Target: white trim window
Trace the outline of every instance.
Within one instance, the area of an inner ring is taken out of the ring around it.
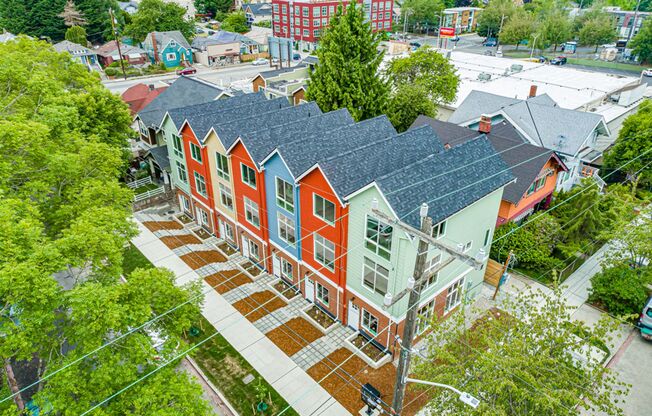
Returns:
[[[362,317],[361,324],[363,328],[373,335],[377,335],[378,333],[379,323],[378,318],[365,309],[363,307],[362,312]]]
[[[139,126],[139,130],[141,134],[149,139],[149,131],[145,124],[140,120],[139,120],[138,124]]]
[[[185,167],[182,162],[178,161],[176,161],[177,175],[180,181],[186,184],[188,183],[188,181],[187,172]]]
[[[235,242],[234,230],[231,224],[225,221],[221,221],[224,227],[225,232],[225,236],[229,241],[234,242]]]
[[[437,239],[443,238],[445,236],[446,232],[447,225],[447,221],[443,221],[433,226],[432,229],[431,236]]]
[[[439,272],[431,272],[438,267],[441,262],[442,258],[441,254],[439,254],[427,261],[426,267],[424,273],[427,277],[424,287],[424,289],[428,288],[432,286],[437,283]]]
[[[260,260],[260,250],[258,245],[251,239],[247,238],[247,242],[249,249],[249,257],[255,260]]]
[[[323,305],[328,306],[329,306],[329,293],[328,289],[318,282],[316,284],[316,297]]]
[[[195,185],[197,192],[201,195],[205,197],[207,196],[207,190],[206,185],[205,178],[197,172],[192,172],[194,173]]]
[[[434,308],[435,299],[432,300],[418,309],[417,316],[417,325],[416,330],[418,335],[422,334],[430,325],[432,319]]]
[[[183,195],[179,195],[180,200],[182,209],[187,212],[191,212],[191,209],[189,200]]]
[[[177,57],[176,53],[172,52],[168,52],[167,54],[166,52],[166,60],[169,61],[173,61],[177,59]],[[170,44],[171,46],[175,46],[171,43]]]
[[[323,265],[330,270],[334,272],[335,250],[335,244],[318,234],[314,234],[314,259],[319,263]]]
[[[260,220],[258,206],[255,202],[246,197],[243,197],[244,202],[245,218],[248,222],[257,228],[261,227],[260,226]]]
[[[389,276],[389,270],[386,268],[365,257],[364,256],[363,275],[363,285],[369,289],[384,296],[387,291]]]
[[[286,181],[280,178],[276,177],[276,202],[278,206],[282,208],[291,213],[295,212],[294,211],[294,189],[293,185]]]
[[[180,158],[184,158],[183,151],[183,147],[181,139],[178,135],[173,134],[172,137],[173,147],[173,151],[174,155]]]
[[[457,306],[461,303],[461,299],[463,280],[465,279],[460,279],[452,284],[447,290],[446,300],[445,307],[445,312],[447,313]]]
[[[231,189],[219,182],[220,200],[221,204],[231,211],[233,211],[234,208],[233,203],[233,199]]]
[[[241,172],[242,182],[243,182],[248,185],[254,189],[256,189],[256,175],[255,170],[248,166],[243,163],[241,163]]]
[[[335,220],[335,204],[319,195],[313,193],[313,213],[315,217],[319,218],[327,223],[334,224]]]
[[[294,220],[284,215],[279,212],[277,215],[278,230],[279,238],[290,245],[294,246],[296,242],[296,237],[295,224]]]
[[[281,260],[281,272],[282,276],[283,276],[290,281],[293,282],[293,266],[290,262],[283,258]]]
[[[367,215],[365,237],[365,247],[388,261],[391,255],[391,243],[393,231],[393,227],[382,222],[371,216]]]
[[[217,175],[225,180],[229,180],[230,178],[228,163],[228,158],[224,155],[218,152],[215,153]]]
[[[194,143],[190,143],[191,157],[192,159],[201,164],[202,162],[201,148]]]
[[[465,253],[469,252],[471,250],[473,241],[471,240],[464,244],[462,252]]]

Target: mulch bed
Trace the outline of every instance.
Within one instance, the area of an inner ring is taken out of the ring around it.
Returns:
[[[179,257],[187,264],[192,268],[196,270],[208,264],[215,263],[219,263],[226,262],[226,257],[220,253],[211,249],[210,251],[201,251],[193,252]]]
[[[291,299],[298,295],[298,292],[292,287],[282,280],[280,280],[273,285],[273,287],[287,299]]]
[[[212,237],[212,236],[213,235],[203,228],[199,228],[192,231],[196,234],[203,240],[204,240],[208,239]]]
[[[383,352],[361,335],[358,335],[354,340],[353,338],[352,343],[359,349],[368,357],[375,362],[379,361],[380,359],[384,357],[385,353]]]
[[[197,238],[190,234],[184,234],[186,235],[167,236],[159,238],[165,245],[172,249],[177,249],[175,248],[181,247],[188,244],[199,244],[202,242]]]
[[[192,222],[194,220],[188,216],[184,214],[181,215],[176,218],[184,224],[188,224]]]
[[[298,317],[292,319],[285,324],[278,327],[267,333],[266,336],[286,354],[290,357],[314,341],[322,337],[323,333],[305,319]]]
[[[257,292],[246,298],[234,303],[232,306],[237,310],[251,322],[254,322],[266,315],[287,305],[287,303],[270,291],[264,291],[260,292]]]
[[[238,252],[232,247],[232,246],[225,242],[221,242],[217,247],[228,256],[230,256]]]
[[[263,271],[256,265],[249,261],[246,262],[242,264],[242,266],[249,274],[255,277],[256,277],[263,273]]]
[[[319,324],[322,328],[327,329],[336,322],[327,314],[323,311],[317,307],[313,305],[310,309],[305,312]]]
[[[182,225],[175,221],[149,221],[141,223],[147,228],[153,232],[161,230],[180,229],[184,229]]]
[[[206,277],[204,280],[220,294],[223,294],[240,286],[249,283],[254,282],[240,270],[225,270]]]
[[[348,359],[340,368],[321,381],[320,385],[327,391],[352,414],[357,414],[364,405],[360,398],[360,384],[370,383],[381,392],[381,400],[391,404],[396,373],[396,368],[392,363],[388,363],[376,370],[367,365],[363,360],[356,356],[350,357],[353,353],[347,349],[340,348],[321,361],[306,371],[312,378],[318,382],[328,374],[338,365]],[[428,393],[408,385],[406,391],[405,400],[406,406],[401,415],[410,416],[414,415],[431,399]]]

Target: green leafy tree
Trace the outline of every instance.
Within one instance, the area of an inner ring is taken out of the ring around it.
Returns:
[[[580,185],[575,187],[569,192],[560,194],[555,202],[558,204],[567,201],[557,212],[556,214],[564,226],[564,239],[574,242],[584,241],[588,237],[598,237],[599,233],[603,231],[612,214],[611,212],[604,212],[599,203],[603,198],[598,185],[593,178],[585,178]]]
[[[86,36],[86,32],[84,28],[80,26],[73,26],[66,30],[65,39],[71,42],[84,46],[86,46],[88,43]]]
[[[370,25],[366,22],[362,8],[353,1],[344,12],[342,5],[339,5],[336,13],[331,19],[329,28],[325,30],[316,53],[319,59],[319,64],[311,74],[308,83],[307,98],[316,102],[324,113],[341,108],[347,108],[355,120],[362,120],[382,114],[388,100],[388,87],[385,81],[379,76],[378,71],[384,55],[378,52],[379,38],[372,31]]]
[[[536,31],[536,22],[533,16],[523,9],[518,9],[514,15],[503,27],[500,33],[500,40],[501,44],[515,44],[517,51],[521,41],[530,40]]]
[[[599,44],[602,44],[611,42],[617,39],[617,34],[611,18],[608,16],[604,15],[586,21],[579,32],[579,40],[582,45],[595,45],[595,52],[597,52]]]
[[[147,34],[153,31],[166,31],[179,30],[189,41],[194,35],[194,23],[185,18],[186,9],[174,3],[168,3],[161,0],[143,0],[139,5],[138,11],[131,16],[131,22],[124,28],[124,34],[139,42],[144,40]]]
[[[607,263],[612,264],[627,264],[633,267],[639,267],[648,264],[652,261],[652,219],[643,215],[629,221],[624,221],[610,230],[609,237],[617,241],[617,245],[607,253],[606,258]]]
[[[445,389],[430,389],[433,396],[426,407],[436,414],[491,415],[540,415],[551,416],[601,413],[614,416],[623,414],[618,404],[620,395],[627,394],[629,387],[618,379],[612,370],[604,367],[601,360],[609,354],[605,344],[609,339],[610,331],[615,331],[619,323],[605,315],[598,323],[588,326],[571,318],[573,310],[568,306],[560,288],[555,287],[551,295],[540,291],[522,291],[501,301],[501,310],[491,311],[469,325],[470,314],[463,310],[458,310],[445,320],[433,321],[430,337],[437,341],[428,343],[424,357],[416,356],[414,370],[415,378],[453,386],[464,390],[480,400],[478,408],[471,408]]]
[[[646,285],[652,284],[652,270],[650,267],[638,268],[633,268],[626,264],[617,264],[608,267],[592,277],[589,297],[589,301],[596,304],[605,309],[610,313],[617,316],[626,316],[630,317],[639,313],[641,308],[648,296]]]
[[[515,13],[516,9],[513,0],[491,0],[487,6],[484,9],[478,18],[477,32],[479,36],[490,37],[497,37],[501,27],[501,20],[503,25],[503,26],[508,23],[511,17]]]
[[[633,49],[633,53],[639,57],[642,62],[652,62],[652,19],[646,19],[643,23],[638,33],[632,39],[629,46]]]
[[[552,45],[555,52],[556,52],[558,46],[571,38],[572,24],[567,15],[566,11],[554,9],[543,16],[539,24],[539,34],[542,42],[546,45]]]
[[[627,175],[627,179],[633,183],[635,189],[641,184],[649,184],[652,180],[652,101],[646,99],[639,107],[638,112],[627,117],[624,122],[614,145],[609,149],[604,158],[604,168],[608,171],[612,171],[618,168]]]
[[[403,27],[404,19],[407,18],[408,28],[412,27],[421,30],[429,28],[433,29],[439,25],[439,15],[447,6],[445,1],[439,0],[407,0],[402,3],[401,12],[400,31]]]
[[[427,90],[423,85],[415,84],[400,84],[394,91],[388,105],[387,113],[390,120],[397,131],[402,132],[408,129],[414,121],[420,115],[425,115],[431,117],[435,117],[437,113],[437,107],[430,98]]]
[[[233,4],[232,0],[194,0],[194,4],[196,9],[198,13],[203,14],[208,14],[214,17],[220,12],[227,13],[230,9]]]
[[[247,24],[246,17],[243,11],[229,13],[223,21],[220,27],[223,30],[231,32],[240,33],[245,33],[250,30]]]

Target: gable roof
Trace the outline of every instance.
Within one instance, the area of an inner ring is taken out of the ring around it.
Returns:
[[[502,199],[517,204],[549,160],[553,157],[564,170],[568,170],[560,159],[553,151],[525,142],[517,136],[516,140],[500,135],[504,131],[509,132],[514,130],[509,123],[503,122],[493,126],[490,133],[485,135],[469,128],[458,126],[452,123],[445,122],[424,116],[419,116],[410,129],[418,128],[419,126],[428,125],[436,131],[444,142],[454,147],[483,136],[487,137],[503,161],[510,169],[517,181],[506,186]]]
[[[469,94],[448,119],[449,123],[462,124],[478,118],[483,114],[491,114],[496,112],[507,106],[520,102],[521,100],[493,94],[481,91],[473,90]]]
[[[211,45],[218,45],[238,42],[246,44],[255,44],[258,43],[240,34],[221,30],[213,34],[206,37],[197,37],[193,40],[191,45],[193,49],[198,49],[202,50]]]
[[[265,80],[269,80],[275,77],[286,73],[304,70],[308,68],[308,64],[300,63],[293,67],[287,67],[274,70],[261,72],[257,74],[254,78],[259,76]]]
[[[272,5],[269,3],[242,3],[242,10],[250,9],[253,14],[260,17],[265,16],[270,16],[271,18],[272,12]]]
[[[74,56],[78,56],[95,55],[95,52],[81,45],[65,40],[60,42],[53,45],[54,49],[58,52],[67,52]]]
[[[192,105],[171,109],[167,112],[177,128],[181,128],[184,121],[191,118],[206,116],[224,110],[243,106],[247,106],[254,103],[267,101],[263,93],[260,92],[256,93],[238,95],[230,98],[214,100],[203,103]]]
[[[158,165],[160,169],[165,170],[169,172],[170,170],[170,163],[168,154],[167,145],[163,145],[165,146],[160,146],[149,149],[145,155],[146,159],[150,154],[154,160]]]
[[[110,57],[114,55],[114,53],[117,54],[118,50],[117,42],[114,40],[112,40],[99,47],[96,51],[98,55],[105,57]],[[136,46],[124,44],[120,46],[120,50],[123,56],[131,54],[146,54],[146,51]]]
[[[160,94],[137,115],[144,124],[150,127],[158,128],[166,112],[171,109],[212,101],[216,99],[224,90],[216,85],[208,83],[193,77],[180,76],[162,93]]]
[[[151,39],[151,35],[153,32],[158,47],[161,48],[165,47],[172,39],[178,44],[187,49],[190,49],[190,45],[186,39],[180,31],[175,30],[173,31],[164,31],[160,32],[158,31],[150,32],[147,37]]]
[[[153,85],[148,85],[140,83],[130,87],[122,93],[121,98],[129,105],[132,116],[133,115],[139,112],[160,94],[168,88],[167,86],[153,88]]]

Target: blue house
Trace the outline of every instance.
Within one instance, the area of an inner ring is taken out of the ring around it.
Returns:
[[[157,63],[161,62],[167,67],[185,66],[193,63],[192,51],[190,45],[180,31],[168,31],[164,32],[150,32],[142,43],[141,46],[147,53],[152,63]]]
[[[91,70],[101,71],[101,67],[100,67],[97,54],[93,51],[81,45],[65,40],[53,45],[54,49],[58,52],[66,52],[70,54],[74,60],[86,66]]]

